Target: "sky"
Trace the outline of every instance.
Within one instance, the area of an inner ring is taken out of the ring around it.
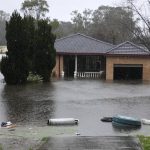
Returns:
[[[81,14],[86,8],[94,10],[98,8],[99,6],[104,5],[115,6],[119,6],[119,5],[124,3],[122,2],[127,0],[47,0],[48,3],[50,7],[49,8],[50,12],[46,15],[52,19],[56,18],[57,19],[60,21],[70,21],[71,19],[71,12],[75,10],[78,10]],[[25,0],[0,0],[0,10],[2,10],[6,12],[11,14],[15,9],[20,11],[21,5],[21,3]],[[146,0],[139,0],[140,2],[144,1]]]
[[[71,17],[71,15],[70,15],[73,10],[79,10],[77,11],[81,12],[86,8],[92,9],[92,10],[96,9],[101,5],[115,5],[116,2],[114,2],[115,0],[48,0],[47,1],[50,7],[49,8],[50,12],[48,13],[48,17],[52,18],[56,18],[61,21],[70,21]],[[15,9],[20,10],[21,6],[21,3],[25,0],[0,0],[0,10],[2,10],[6,12],[11,14]],[[122,0],[116,0],[118,4],[118,2]]]

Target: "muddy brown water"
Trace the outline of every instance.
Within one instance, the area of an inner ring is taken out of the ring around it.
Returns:
[[[119,114],[133,117],[150,119],[150,83],[144,83],[135,81],[121,82],[108,82],[100,80],[95,80],[66,79],[62,80],[53,80],[49,83],[38,83],[16,86],[9,86],[1,81],[0,86],[0,122],[9,120],[18,125],[19,129],[17,130],[26,129],[23,127],[27,127],[32,127],[36,129],[42,129],[46,132],[50,127],[47,126],[47,120],[50,118],[60,118],[71,117],[79,119],[79,125],[74,127],[69,127],[73,134],[78,133],[83,136],[97,136],[118,135],[116,136],[125,135],[138,135],[140,134],[149,135],[150,126],[146,125],[142,125],[142,127],[137,129],[122,129],[113,127],[111,123],[104,123],[99,120],[105,116],[113,116]],[[57,127],[53,127],[54,130],[58,130]],[[67,127],[62,127],[63,129],[67,130]]]

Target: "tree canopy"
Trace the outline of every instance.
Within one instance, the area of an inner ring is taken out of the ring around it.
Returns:
[[[6,45],[6,40],[5,36],[6,32],[5,29],[6,25],[5,25],[7,20],[9,19],[9,14],[1,10],[0,11],[0,45]]]
[[[7,49],[8,49],[7,56],[2,58],[1,65],[1,71],[4,76],[6,83],[11,84],[16,84],[25,83],[29,72],[28,69],[27,59],[26,50],[25,40],[26,34],[26,30],[24,30],[24,25],[22,17],[15,11],[12,15],[10,19],[11,20],[6,23],[6,31]]]
[[[9,21],[6,22],[6,34],[7,46],[8,52],[6,53],[6,57],[3,57],[1,63],[1,71],[7,84],[19,84],[26,83],[27,79],[28,76],[30,72],[33,74],[38,75],[41,77],[44,82],[48,82],[50,79],[51,72],[55,65],[55,57],[56,51],[54,48],[55,37],[51,32],[51,26],[48,22],[47,20],[39,19],[41,20],[36,20],[32,17],[30,16],[26,16],[22,18],[19,13],[15,11],[12,15]]]
[[[44,82],[46,82],[50,80],[50,75],[52,72],[53,67],[54,69],[55,64],[55,60],[56,52],[54,47],[55,37],[51,32],[51,26],[48,22],[47,20],[39,20],[38,23],[38,30],[36,30],[36,51],[34,59],[34,69],[35,73],[41,76]]]
[[[99,8],[93,11],[92,10],[88,10],[86,9],[82,14],[77,11],[73,11],[72,14],[72,19],[75,33],[78,32],[85,33],[101,40],[107,41],[112,43],[115,44],[119,43],[123,41],[132,39],[134,35],[131,31],[132,31],[136,30],[136,26],[137,20],[134,20],[133,17],[132,11],[131,11],[125,7],[114,7],[104,6],[100,6]]]
[[[138,17],[140,24],[143,24],[139,26],[141,27],[139,27],[137,32],[133,32],[135,36],[137,41],[140,41],[138,42],[144,45],[149,49],[150,49],[150,22],[149,15],[147,17],[147,15],[142,13],[141,10],[142,8],[139,9],[137,5],[136,7],[135,0],[127,0],[127,4],[129,5],[129,9],[135,14],[137,14],[133,16],[138,16]],[[150,7],[150,0],[146,0],[145,2],[146,6],[145,7],[143,2],[144,10],[145,8],[148,12],[147,13],[148,15],[150,12],[149,13]]]
[[[25,0],[22,4],[21,9],[24,13],[26,15],[30,15],[37,19],[40,19],[41,17],[45,17],[45,15],[48,11],[49,13],[49,6],[46,0]]]

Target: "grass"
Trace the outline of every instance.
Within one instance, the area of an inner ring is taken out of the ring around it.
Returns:
[[[144,150],[150,150],[150,137],[140,136],[138,136],[142,146]]]
[[[42,143],[39,145],[37,150],[41,150],[45,143],[46,144],[48,142],[49,138],[47,137],[43,137],[41,140]]]
[[[0,150],[3,150],[1,143],[0,145]]]
[[[46,143],[47,141],[48,143],[48,137],[43,137],[41,141]]]

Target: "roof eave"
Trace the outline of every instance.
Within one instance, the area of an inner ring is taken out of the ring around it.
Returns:
[[[114,57],[118,56],[116,57],[150,57],[150,54],[108,54],[107,52],[106,56],[110,56]]]
[[[71,52],[56,52],[57,55],[105,55],[107,53],[85,53]]]

